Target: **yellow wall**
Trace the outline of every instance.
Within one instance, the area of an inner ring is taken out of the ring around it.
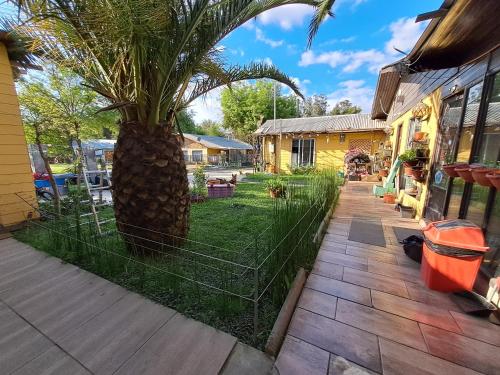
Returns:
[[[24,202],[16,194],[20,195],[32,204],[36,205],[31,167],[24,132],[22,125],[18,101],[12,73],[5,46],[0,42],[0,229],[21,223],[35,210]]]
[[[371,141],[372,145],[372,155],[378,150],[379,143],[385,139],[386,135],[383,131],[371,131],[367,132],[359,132],[345,133],[345,142],[340,142],[340,133],[328,134],[321,134],[308,136],[304,136],[303,139],[315,139],[315,164],[318,169],[335,168],[343,169],[344,165],[344,157],[349,148],[350,141],[357,139],[366,139]],[[267,136],[263,137],[263,156],[265,163],[277,166],[276,172],[281,173],[290,173],[289,167],[292,155],[291,151],[292,147],[292,140],[298,136],[287,135],[283,134],[280,141],[280,136]],[[269,144],[275,142],[275,153],[270,153]]]
[[[424,168],[429,171],[436,144],[436,140],[438,132],[438,119],[441,99],[440,94],[440,88],[423,100],[426,105],[430,106],[432,111],[428,119],[421,122],[421,131],[426,132],[427,134],[430,159]],[[399,192],[398,199],[400,203],[406,206],[410,206],[416,209],[417,214],[416,218],[419,219],[422,217],[428,191],[429,172],[425,183],[415,183],[420,190],[420,195],[415,197],[405,194],[403,189]],[[394,130],[390,139],[394,149],[396,144],[397,129],[400,124],[402,124],[401,138],[399,154],[404,152],[408,143],[409,127],[410,121],[413,116],[411,110],[401,116],[391,124]]]

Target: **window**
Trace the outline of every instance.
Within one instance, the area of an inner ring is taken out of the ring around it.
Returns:
[[[183,150],[184,160],[187,162],[189,162],[189,152],[187,150]]]
[[[315,139],[294,139],[292,142],[292,158],[291,163],[293,167],[300,166],[307,166],[314,165],[315,143]]]
[[[203,161],[203,151],[201,150],[193,150],[192,153],[192,161],[198,163]]]
[[[496,161],[500,161],[500,72],[494,77],[493,86],[490,94],[484,130],[481,141],[481,145],[478,157],[478,162],[491,164]]]
[[[412,118],[410,121],[408,129],[407,146],[406,148],[409,149],[411,148],[415,132],[417,132],[421,131],[421,123],[420,119]]]
[[[494,276],[500,276],[500,194],[497,192],[494,202],[486,233],[487,233],[487,242],[491,249],[485,256],[485,260],[484,262],[486,270],[490,272]]]

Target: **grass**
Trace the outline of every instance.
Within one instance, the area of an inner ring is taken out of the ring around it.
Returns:
[[[61,174],[65,173],[72,172],[74,168],[74,165],[72,164],[63,163],[60,163],[56,164],[52,164],[50,165],[53,173],[56,174]]]
[[[336,200],[338,190],[335,175],[326,173],[318,176],[302,176],[302,180],[295,176],[292,180],[302,182],[297,185],[289,185],[287,199],[271,199],[265,189],[264,178],[259,176],[251,182],[238,184],[234,197],[225,199],[216,199],[192,205],[190,218],[191,228],[188,241],[184,244],[184,250],[173,250],[162,247],[163,255],[145,258],[133,256],[127,251],[126,238],[115,231],[104,237],[96,236],[94,226],[81,225],[71,228],[78,216],[78,207],[72,210],[73,214],[54,221],[34,223],[26,230],[15,233],[18,239],[59,258],[79,266],[162,304],[173,308],[191,317],[230,333],[249,344],[262,348],[299,267],[311,268],[320,245],[312,240],[326,212]],[[253,330],[254,292],[258,294],[258,331]],[[112,216],[114,212],[109,208],[103,211],[103,216]]]

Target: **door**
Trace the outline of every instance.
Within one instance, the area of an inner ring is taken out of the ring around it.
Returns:
[[[442,166],[448,162],[454,161],[456,152],[459,133],[459,128],[462,115],[463,95],[460,94],[443,101],[443,109],[438,131],[438,136],[437,145],[431,170],[431,175],[428,202],[426,206],[425,217],[433,221],[440,220],[444,217],[446,204],[448,197],[448,189],[450,185],[450,179],[443,170]]]

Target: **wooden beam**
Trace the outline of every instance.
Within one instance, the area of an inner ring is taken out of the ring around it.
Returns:
[[[447,14],[448,10],[449,9],[439,9],[434,11],[423,13],[417,16],[415,21],[416,23],[421,22],[427,20],[443,17]]]

